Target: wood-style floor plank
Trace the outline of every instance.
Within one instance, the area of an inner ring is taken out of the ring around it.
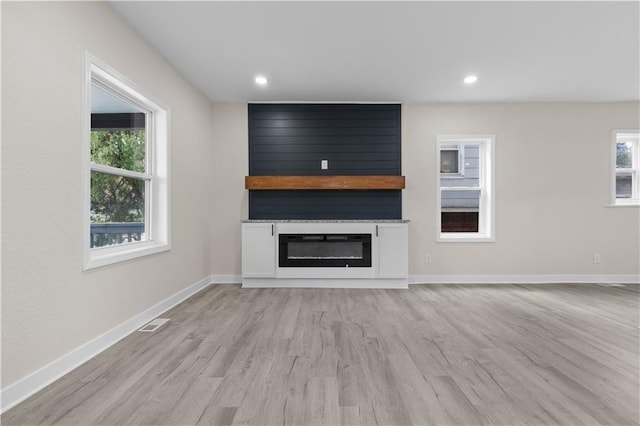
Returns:
[[[483,424],[490,425],[638,425],[640,421],[639,346],[640,286],[559,285],[435,285],[413,286],[408,290],[301,289],[242,289],[237,285],[212,286],[162,315],[172,320],[153,333],[134,333],[1,416],[4,425],[30,424],[261,425]]]

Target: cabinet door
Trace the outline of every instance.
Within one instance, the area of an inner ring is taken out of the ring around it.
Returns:
[[[242,273],[243,277],[275,277],[275,255],[276,251],[275,240],[275,225],[271,223],[244,223],[242,227]]]
[[[408,275],[408,228],[407,224],[377,224],[378,251],[378,277],[385,278],[406,278]]]

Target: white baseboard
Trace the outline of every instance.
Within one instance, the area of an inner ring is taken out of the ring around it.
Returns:
[[[242,281],[242,288],[330,288],[373,289],[408,289],[408,282],[406,278],[390,279],[351,279],[329,278],[314,279],[296,278],[244,278]]]
[[[412,284],[544,284],[567,283],[606,284],[640,284],[640,275],[628,274],[611,274],[607,275],[585,274],[561,274],[557,275],[547,274],[534,274],[532,275],[413,275],[409,276],[409,283]]]
[[[4,412],[92,358],[155,318],[213,283],[224,282],[223,276],[216,276],[212,275],[204,278],[130,319],[57,359],[20,380],[2,389],[0,398],[1,402],[0,412]]]

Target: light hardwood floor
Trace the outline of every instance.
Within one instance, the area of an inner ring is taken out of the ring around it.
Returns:
[[[236,285],[214,285],[163,315],[172,320],[156,333],[135,333],[3,415],[1,424],[364,424],[414,424],[585,425],[590,424],[637,425],[639,421],[639,286],[610,287],[594,285],[437,285],[411,286],[410,290],[273,289],[242,289]]]

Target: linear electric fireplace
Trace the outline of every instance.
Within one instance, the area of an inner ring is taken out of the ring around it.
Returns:
[[[279,234],[279,267],[371,267],[371,234]]]

